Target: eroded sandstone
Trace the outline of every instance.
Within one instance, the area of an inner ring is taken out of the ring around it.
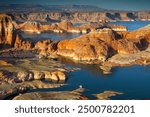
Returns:
[[[52,92],[44,92],[46,93],[42,92],[38,92],[28,93],[18,96],[17,96],[12,100],[32,100],[30,99],[35,100],[87,100],[88,98],[82,95],[82,92],[85,90],[82,88],[77,89],[72,91],[68,91]]]
[[[92,94],[99,100],[110,100],[110,96],[111,97],[118,95],[122,95],[123,93],[122,92],[110,91],[104,91],[103,93],[97,94]]]

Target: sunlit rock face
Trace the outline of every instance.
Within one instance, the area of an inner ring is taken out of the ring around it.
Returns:
[[[28,32],[35,33],[40,33],[40,29],[41,25],[40,23],[33,21],[27,21],[23,23],[18,25],[19,26],[16,26],[17,29]]]
[[[11,17],[8,16],[3,14],[0,14],[0,44],[6,44],[12,46],[14,43],[15,37],[14,32],[15,34],[14,29],[14,28]]]
[[[27,32],[40,34],[42,32],[46,31],[50,31],[58,33],[63,33],[67,32],[72,33],[87,33],[91,31],[93,31],[104,26],[105,23],[103,22],[87,22],[83,24],[82,24],[79,26],[74,25],[73,22],[71,22],[67,20],[65,20],[55,23],[42,23],[34,21],[25,21],[24,23],[18,24],[15,25],[15,28],[22,31]]]
[[[107,30],[103,29],[105,30],[97,30],[90,33],[86,35],[81,36],[81,37],[69,40],[64,40],[58,43],[58,49],[57,54],[60,55],[73,58],[74,60],[85,61],[92,61],[96,60],[105,61],[108,56],[109,52],[109,47],[107,43],[106,42],[114,39],[111,30]],[[103,41],[104,40],[106,41]]]
[[[117,53],[122,54],[130,54],[134,53],[139,52],[139,50],[136,45],[137,44],[129,40],[123,39],[119,40],[116,40],[112,42],[112,49],[113,47],[115,51],[116,49]]]
[[[21,49],[31,49],[33,46],[32,42],[28,41],[24,41],[19,34],[18,35],[16,29],[14,25],[18,25],[16,23],[12,21],[11,17],[3,14],[0,14],[0,44],[4,46],[3,47],[6,45],[10,45],[9,46]]]
[[[137,30],[130,32],[129,31],[126,35],[126,38],[132,40],[137,40],[138,41],[142,39],[146,39],[149,43],[150,41],[150,25],[148,25],[146,26],[141,28]]]

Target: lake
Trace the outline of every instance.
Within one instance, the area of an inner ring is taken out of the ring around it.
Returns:
[[[112,97],[110,98],[112,99],[116,99],[120,100],[121,99],[125,100],[132,99],[142,99],[142,100],[146,99],[150,99],[150,66],[139,66],[139,65],[128,67],[118,67],[114,68],[112,74],[106,75],[102,74],[102,72],[97,65],[92,65],[76,64],[72,62],[65,60],[60,61],[67,66],[70,67],[77,67],[82,69],[71,73],[70,74],[69,78],[66,82],[67,85],[64,86],[60,88],[54,89],[42,89],[37,91],[41,91],[45,92],[50,91],[60,91],[73,90],[79,88],[80,84],[81,85],[86,89],[84,93],[83,94],[91,99],[95,99],[95,97],[91,94],[101,93],[105,91],[111,90],[112,91],[122,92],[125,94]],[[150,22],[134,21],[136,22],[113,22],[113,24],[116,23],[114,24],[124,25],[128,27],[129,31],[134,30],[138,28],[142,27],[150,23]],[[56,37],[58,36],[57,34]]]

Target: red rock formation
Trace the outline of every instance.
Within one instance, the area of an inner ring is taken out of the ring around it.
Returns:
[[[132,40],[134,40],[138,41],[142,39],[146,39],[149,43],[150,41],[150,25],[148,25],[144,27],[134,31],[127,33],[126,32],[125,38]]]
[[[134,53],[139,52],[139,50],[134,42],[129,40],[123,39],[119,40],[116,40],[111,43],[113,49],[115,50],[120,54],[130,54]]]
[[[100,29],[93,31],[86,35],[90,38],[94,38],[99,39],[105,42],[109,42],[108,43],[112,41],[113,40],[115,40],[115,33],[113,32],[114,31],[108,28],[103,28],[105,29]]]
[[[20,24],[17,26],[15,27],[19,30],[26,31],[35,33],[39,33],[45,31],[51,31],[61,33],[65,32],[78,33],[86,33],[90,31],[95,30],[98,28],[102,27],[104,24],[102,22],[98,22],[86,24],[84,24],[80,26],[74,26],[71,22],[67,21],[63,21],[58,23],[46,24],[41,24],[37,22],[31,22],[27,21],[29,22],[25,22],[21,24]]]
[[[56,41],[53,42],[49,39],[43,41],[39,41],[36,43],[34,48],[39,51],[39,54],[45,56],[47,56],[51,54],[57,50],[57,46],[58,42],[57,41],[55,42]]]
[[[14,46],[15,48],[22,49],[26,50],[31,49],[34,47],[32,42],[30,41],[26,41],[22,40],[20,36],[17,34]]]
[[[37,22],[31,21],[33,22],[28,21],[26,22],[25,22],[17,26],[16,28],[20,30],[34,33],[40,33],[40,30],[41,24]]]
[[[16,36],[16,31],[13,24],[14,24],[12,21],[11,17],[7,16],[8,15],[1,14],[0,17],[0,44],[5,45],[9,45],[16,48],[27,49],[31,49],[33,46],[31,42],[29,41],[23,41],[19,35],[17,34]]]
[[[8,16],[3,14],[0,14],[0,44],[6,44],[12,46],[14,43],[14,27],[12,22],[11,17]]]
[[[63,56],[70,57],[75,60],[84,61],[92,61],[97,60],[102,61],[106,60],[106,59],[108,56],[109,50],[109,46],[104,42],[99,39],[99,38],[91,36],[90,34],[86,34],[88,35],[84,35],[78,38],[73,39],[69,40],[65,40],[61,41],[58,43],[58,47],[57,54]]]

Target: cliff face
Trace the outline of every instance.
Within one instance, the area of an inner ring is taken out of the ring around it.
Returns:
[[[13,46],[14,42],[15,34],[14,27],[12,22],[11,17],[8,16],[3,14],[0,14],[0,44],[6,44],[12,46]]]
[[[7,45],[8,45],[12,47],[26,49],[31,49],[33,46],[32,42],[28,41],[23,41],[21,37],[18,35],[14,26],[14,22],[13,24],[11,17],[3,14],[0,14],[0,44],[3,45],[4,48],[6,44]]]
[[[18,25],[15,25],[16,29],[23,31],[25,31],[33,33],[40,33],[46,31],[50,31],[60,33],[68,32],[73,33],[87,33],[95,30],[98,29],[105,27],[111,28],[112,30],[117,31],[127,31],[127,30],[126,26],[122,26],[110,24],[109,25],[104,22],[92,22],[83,24],[79,26],[73,25],[74,24],[68,21],[64,21],[57,23],[43,24],[38,22],[32,21],[28,21],[23,23],[22,23]]]
[[[89,12],[53,12],[49,11],[51,12],[42,12],[24,13],[10,13],[9,16],[10,14],[13,18],[15,20],[19,22],[32,21],[48,22],[55,22],[64,20],[68,20],[72,22],[95,22],[105,20],[110,21],[114,20],[113,21],[123,20],[123,21],[140,20],[150,20],[150,15],[148,11],[143,12],[141,11],[137,12],[119,11],[106,11],[100,12],[102,11],[96,12],[97,11]]]
[[[28,50],[33,48],[34,46],[32,42],[30,41],[25,41],[21,38],[22,37],[17,34],[16,39],[14,45],[15,48],[20,49]]]

